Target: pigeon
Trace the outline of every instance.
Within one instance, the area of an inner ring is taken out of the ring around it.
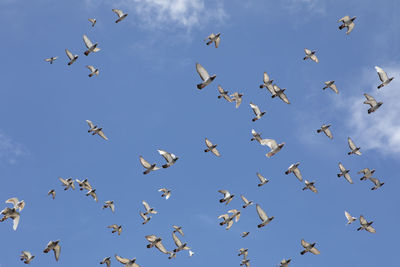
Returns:
[[[291,164],[288,169],[289,170],[285,171],[285,174],[288,175],[289,173],[293,173],[299,181],[302,181],[303,179],[300,171],[298,167],[300,163],[301,162],[296,162],[298,163]]]
[[[241,235],[242,239],[243,238],[248,236],[250,232],[242,232]]]
[[[377,71],[379,78],[380,79],[382,83],[377,87],[379,89],[386,85],[387,85],[395,78],[393,77],[389,78],[386,72],[381,68],[377,66],[375,66],[375,70]]]
[[[139,212],[140,215],[144,221],[142,223],[143,225],[147,223],[151,218],[149,215],[149,217],[145,216],[148,215],[142,212]]]
[[[249,264],[250,260],[248,259],[245,259],[241,260],[240,266],[245,265],[246,267],[250,267],[250,262]]]
[[[15,198],[11,198],[5,201],[5,203],[13,204],[13,206],[14,208],[20,210],[18,211],[22,211],[25,206],[25,204],[24,200],[19,201],[18,198],[14,197]]]
[[[98,69],[91,65],[87,65],[86,67],[92,72],[87,76],[91,77],[95,75],[97,76],[99,73],[99,69]]]
[[[237,92],[234,93],[230,95],[230,96],[233,102],[234,100],[236,104],[235,105],[236,108],[240,108],[239,107],[242,101],[243,94],[241,94]]]
[[[187,247],[187,243],[182,243],[180,239],[176,236],[175,232],[172,232],[172,236],[175,244],[177,248],[172,251],[175,253],[176,253],[183,250],[188,250],[191,248]]]
[[[97,20],[93,18],[89,18],[88,21],[91,22],[91,26],[94,27],[97,21]]]
[[[182,227],[174,225],[173,226],[174,229],[173,232],[177,232],[181,234],[183,236],[184,236],[183,229],[182,231]]]
[[[145,214],[144,212],[145,215],[150,214],[157,214],[157,211],[150,207],[150,206],[147,202],[143,200],[142,203],[144,206],[146,210]]]
[[[142,165],[142,166],[147,170],[143,172],[143,174],[147,174],[151,172],[152,171],[159,170],[160,168],[155,165],[157,164],[151,164],[145,160],[142,156],[138,157],[140,158],[140,162]]]
[[[260,182],[258,185],[258,187],[259,187],[269,182],[269,180],[264,177],[259,173],[258,172],[256,173],[258,178],[259,178]]]
[[[220,154],[218,150],[216,149],[217,145],[218,144],[213,145],[211,141],[210,141],[206,138],[205,137],[205,142],[207,147],[208,148],[204,150],[204,152],[208,152],[210,151],[215,155],[219,157],[220,157]]]
[[[318,133],[324,132],[325,135],[331,139],[333,139],[333,136],[329,128],[332,125],[328,124],[329,125],[323,124],[320,129],[317,130],[317,134]]]
[[[226,100],[231,103],[232,101],[232,100],[229,95],[228,92],[229,91],[224,91],[224,90],[219,84],[218,86],[218,90],[220,95],[218,95],[218,99],[220,99],[222,97]]]
[[[261,133],[257,133],[253,128],[251,132],[253,136],[250,141],[254,141],[255,140],[261,144],[262,145],[266,145],[266,141],[265,143],[264,139],[261,138]]]
[[[268,217],[266,213],[261,207],[259,204],[256,204],[256,209],[259,217],[261,220],[263,222],[256,227],[260,228],[266,226],[268,223],[274,219],[274,216]]]
[[[75,190],[74,180],[71,178],[66,179],[66,180],[62,178],[60,178],[58,179],[62,182],[62,186],[66,187],[64,189],[64,190],[68,190],[69,188],[73,188],[71,189]]]
[[[316,62],[317,64],[319,61],[316,55],[315,54],[316,51],[312,51],[308,49],[305,48],[304,51],[306,55],[303,59],[303,60],[310,59]]]
[[[346,225],[348,225],[355,221],[356,220],[358,219],[356,217],[352,217],[346,210],[345,212],[345,216],[347,219],[348,220]]]
[[[53,200],[54,200],[56,195],[56,191],[54,189],[50,189],[52,190],[48,191],[47,195],[51,195]]]
[[[291,261],[291,259],[286,259],[288,260],[284,259],[280,262],[280,266],[278,267],[288,267],[288,266]]]
[[[20,218],[20,214],[21,213],[17,212],[16,208],[9,208],[7,207],[1,211],[0,214],[4,216],[0,219],[0,222],[2,222],[9,218],[13,219],[13,230],[16,231],[19,223]]]
[[[368,110],[368,114],[369,114],[376,111],[383,103],[384,102],[377,102],[374,97],[365,93],[364,92],[364,96],[365,96],[367,100],[362,103],[366,104],[371,106],[370,107]]]
[[[106,264],[107,266],[108,267],[112,266],[111,265],[111,261],[110,257],[107,257],[103,259],[100,263],[101,264]]]
[[[274,81],[270,79],[270,78],[266,72],[264,72],[263,79],[263,84],[259,85],[260,89],[265,88],[269,89],[267,90],[272,94],[270,95],[275,95],[275,91],[272,84],[273,82]]]
[[[216,77],[216,75],[210,76],[208,72],[207,72],[205,68],[198,63],[196,63],[196,70],[197,72],[200,76],[203,81],[202,83],[198,84],[197,83],[197,88],[200,90],[204,88],[206,86],[210,84]]]
[[[229,230],[233,224],[234,220],[237,222],[240,218],[241,212],[240,212],[235,209],[231,209],[233,210],[229,210],[228,213],[232,213],[232,215],[227,214],[223,214],[218,217],[218,219],[221,219],[222,217],[223,221],[219,223],[222,227],[222,225],[227,224],[226,230]]]
[[[272,150],[266,154],[266,157],[270,158],[271,157],[277,153],[282,149],[285,144],[286,143],[277,144],[277,142],[273,139],[264,139],[265,144]]]
[[[353,184],[353,182],[349,174],[349,171],[351,170],[348,170],[344,167],[342,163],[339,162],[339,168],[341,172],[340,174],[337,174],[337,177],[340,178],[341,176],[345,176],[344,177],[349,183]]]
[[[117,23],[118,23],[127,17],[128,14],[124,13],[126,14],[122,13],[124,12],[118,9],[112,9],[112,11],[118,15],[118,19],[114,22]]]
[[[112,201],[108,200],[110,201],[105,201],[104,205],[103,205],[102,209],[109,208],[110,208],[113,213],[115,212],[115,206],[114,201]]]
[[[307,252],[311,252],[312,254],[316,255],[320,254],[320,251],[319,250],[315,248],[315,244],[317,243],[313,243],[311,244],[307,242],[303,239],[301,241],[301,245],[306,249],[302,251],[301,250],[300,254],[303,255]]]
[[[165,197],[165,199],[169,199],[169,198],[171,195],[171,191],[166,188],[162,188],[157,191],[162,192],[164,193],[160,196],[162,197]]]
[[[379,188],[383,185],[385,184],[383,183],[381,183],[379,179],[370,177],[369,180],[373,182],[375,186],[371,188],[371,190],[375,190]]]
[[[193,251],[189,250],[189,257],[192,257],[195,253]]]
[[[78,58],[78,55],[75,55],[71,53],[68,49],[65,49],[66,54],[70,61],[66,64],[70,65],[74,63]]]
[[[226,202],[226,205],[230,203],[232,200],[234,196],[235,195],[232,195],[228,192],[230,191],[224,190],[218,190],[218,192],[224,194],[224,197],[218,201],[221,203]]]
[[[85,190],[83,189],[87,190],[91,190],[92,188],[92,187],[87,179],[85,179],[82,181],[78,180],[80,179],[75,179],[75,180],[78,184],[80,188],[80,191]]]
[[[206,45],[209,45],[214,42],[215,44],[215,48],[218,48],[221,38],[220,37],[220,33],[214,34],[215,33],[211,33],[204,41],[207,41]]]
[[[336,85],[333,83],[336,81],[325,81],[327,82],[323,82],[325,83],[325,87],[323,87],[323,91],[324,90],[328,88],[332,89],[337,95],[339,92]]]
[[[241,199],[242,199],[244,203],[243,208],[245,208],[253,204],[253,201],[246,200],[248,199],[246,198],[242,195],[241,194]]]
[[[140,267],[136,262],[136,258],[131,259],[123,258],[117,255],[115,255],[116,260],[121,263],[124,264],[124,267]]]
[[[109,228],[113,229],[112,232],[113,233],[118,232],[118,235],[120,235],[122,231],[122,227],[121,225],[113,224],[106,227]]]
[[[375,169],[370,170],[369,168],[365,168],[361,170],[357,173],[359,174],[363,173],[365,175],[359,179],[361,180],[366,180],[372,176],[372,175],[375,171]]]
[[[147,245],[147,248],[150,248],[154,246],[161,252],[165,254],[171,254],[171,253],[167,251],[163,244],[161,243],[162,239],[163,238],[157,237],[154,235],[148,235],[144,237],[151,243]]]
[[[173,165],[179,158],[175,156],[175,155],[164,150],[157,150],[161,156],[165,157],[164,158],[167,162],[167,164],[162,165],[163,168],[167,168]]]
[[[349,149],[350,147],[351,151],[347,153],[349,154],[348,155],[354,154],[359,155],[363,154],[360,151],[360,147],[357,147],[353,141],[349,136],[348,138],[348,141]]]
[[[376,230],[370,225],[374,222],[373,221],[369,222],[362,216],[364,215],[360,215],[359,220],[361,225],[362,226],[358,228],[357,231],[364,230],[365,230],[371,233],[376,233]]]
[[[22,254],[20,256],[20,260],[24,262],[26,264],[28,264],[36,257],[33,255],[28,251],[22,251]]]
[[[258,120],[266,113],[265,111],[263,112],[260,111],[259,107],[251,102],[250,103],[250,107],[251,107],[253,111],[256,116],[256,117],[252,119],[253,122]]]
[[[241,248],[240,250],[239,248],[239,252],[238,256],[244,255],[242,256],[245,258],[247,258],[248,253],[248,249],[246,248]]]
[[[52,249],[54,252],[54,253],[56,261],[60,260],[59,259],[61,248],[59,244],[60,240],[55,240],[57,241],[49,241],[49,242],[43,252],[46,253],[50,252]]]
[[[86,194],[86,196],[92,196],[95,201],[98,202],[97,194],[96,193],[96,189],[90,189]]]
[[[50,58],[46,58],[45,61],[51,63],[49,64],[53,64],[53,62],[59,57],[52,57]]]
[[[93,124],[92,121],[88,120],[86,120],[86,121],[90,128],[88,131],[89,133],[92,132],[92,135],[96,135],[97,134],[105,140],[108,140],[108,138],[107,138],[102,130],[104,128],[98,128],[98,126]]]
[[[87,50],[83,53],[87,56],[92,52],[96,52],[100,51],[100,48],[96,47],[98,46],[98,43],[93,44],[90,40],[86,35],[83,35],[83,39],[86,46],[88,50]]]
[[[301,190],[305,190],[308,189],[315,193],[319,193],[318,192],[315,186],[314,185],[315,182],[310,182],[306,180],[305,181],[305,187]]]
[[[275,93],[276,94],[274,94],[270,97],[275,98],[277,96],[284,102],[288,104],[290,104],[290,102],[287,97],[285,93],[283,92],[287,89],[285,88],[282,89],[280,88],[275,84],[273,85],[273,89]]]
[[[347,29],[346,35],[347,34],[348,34],[353,30],[354,26],[355,26],[354,21],[356,18],[357,17],[353,17],[351,18],[347,15],[337,21],[342,23],[339,27],[340,31],[341,30],[346,27]]]

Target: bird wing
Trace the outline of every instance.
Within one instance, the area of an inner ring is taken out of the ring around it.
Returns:
[[[111,202],[110,207],[113,213],[115,210],[115,205],[116,204],[112,203]]]
[[[220,157],[220,155],[219,151],[215,148],[214,147],[211,151],[213,154],[219,157]]]
[[[296,167],[293,171],[294,175],[301,181],[303,180],[300,170],[297,168]]]
[[[148,211],[151,209],[149,205],[146,201],[142,201],[142,203],[144,206],[147,212]]]
[[[68,186],[69,184],[65,179],[61,178],[58,179],[65,185]]]
[[[165,254],[168,254],[168,252],[164,246],[161,242],[162,241],[160,241],[156,243],[155,246],[159,251]]]
[[[344,17],[338,20],[338,22],[343,22],[348,20],[351,18],[348,16],[344,16]]]
[[[260,206],[260,204],[259,206],[257,203],[256,208],[259,218],[263,221],[264,221],[268,219],[268,217],[266,213]]]
[[[224,94],[225,92],[221,86],[219,84],[218,86],[218,90],[220,94]]]
[[[8,199],[4,202],[7,203],[13,204],[14,208],[18,203],[19,202],[18,198],[15,197],[13,198]]]
[[[92,47],[93,45],[89,38],[85,35],[83,35],[83,39],[85,44],[88,49]]]
[[[347,27],[348,29],[346,33],[347,34],[348,34],[354,29],[355,25],[354,21],[353,23],[352,21]]]
[[[310,55],[311,54],[311,50],[305,48],[304,51],[306,55]]]
[[[336,85],[334,84],[333,83],[330,87],[334,92],[338,94],[339,93]]]
[[[121,256],[115,255],[116,260],[121,263],[123,264],[127,264],[131,261],[129,259],[120,257]]]
[[[360,215],[359,220],[360,220],[360,224],[362,225],[366,225],[368,223],[367,220],[362,216],[364,215]]]
[[[198,63],[196,63],[196,69],[202,80],[205,81],[209,78],[210,78],[210,76],[208,72],[207,72],[205,68]]]
[[[356,146],[353,141],[349,136],[348,138],[348,144],[351,150],[352,150],[356,149]]]
[[[205,41],[209,39],[211,40],[212,39],[216,36],[214,35],[216,34],[212,33],[207,37],[206,37]]]
[[[265,71],[263,77],[263,82],[266,83],[268,83],[270,81],[270,77],[269,76]]]
[[[67,49],[65,49],[66,54],[71,61],[74,57],[74,55]]]
[[[380,182],[377,178],[370,177],[369,180],[371,180],[377,187],[380,183]]]
[[[150,241],[148,242],[153,242],[158,238],[154,235],[149,235],[145,236],[146,240]]]
[[[267,179],[261,175],[262,174],[257,173],[257,177],[259,178],[260,182],[263,182]]]
[[[218,36],[215,40],[215,46],[217,49],[220,43],[221,38],[219,37]]]
[[[242,195],[241,194],[241,198],[245,204],[248,204],[249,202],[247,198]]]
[[[212,147],[213,145],[211,141],[210,141],[206,138],[205,137],[205,142],[207,146],[208,147]]]
[[[117,17],[121,17],[125,14],[122,12],[122,10],[117,9],[113,9],[111,10],[119,16]]]
[[[353,182],[349,174],[350,173],[345,173],[344,176],[347,181],[352,184],[353,184]]]
[[[285,93],[282,91],[279,93],[279,98],[285,102],[285,103],[290,104],[290,102],[287,97]]]
[[[320,251],[316,248],[314,247],[310,249],[310,252],[315,255],[321,254],[320,253]]]
[[[108,140],[108,138],[107,138],[102,130],[100,130],[99,132],[98,130],[98,135],[104,139],[104,140]]]
[[[94,128],[94,123],[93,125],[92,121],[88,120],[86,120],[87,123],[91,129]]]
[[[376,230],[370,225],[371,226],[367,226],[366,229],[368,232],[372,233],[376,233]]]
[[[345,172],[343,171],[347,171],[346,170],[342,163],[339,163],[339,167],[340,171]]]
[[[301,241],[301,245],[305,248],[306,248],[311,245],[303,239]]]
[[[85,66],[92,72],[96,71],[95,70],[94,66],[90,65]]]
[[[91,18],[88,19],[88,20],[93,23],[96,21],[95,19]]]
[[[165,160],[169,163],[173,162],[173,158],[171,154],[163,150],[156,150],[160,153],[159,154],[163,156]]]
[[[311,59],[317,63],[319,62],[318,58],[317,57],[314,53],[311,57]]]
[[[143,220],[147,220],[148,218],[144,213],[140,212],[140,216],[141,216]]]
[[[117,229],[118,227],[118,225],[117,224],[113,224],[106,227],[108,228]]]
[[[375,66],[375,68],[381,81],[384,82],[388,80],[388,77],[385,71],[381,68],[377,66]]]
[[[348,221],[350,221],[354,218],[346,211],[345,211],[345,215]]]
[[[278,146],[275,140],[271,139],[263,139],[265,144],[266,145],[272,150],[276,149]]]
[[[231,196],[230,192],[226,190],[219,190],[217,191],[223,194],[224,194],[224,198],[227,198]]]
[[[173,231],[172,235],[174,242],[178,248],[179,247],[182,246],[182,242],[180,240],[175,234]]]
[[[56,260],[57,262],[59,259],[61,248],[59,244],[57,244],[53,249]]]
[[[333,136],[329,128],[326,128],[324,131],[324,132],[331,140],[333,137]]]
[[[13,218],[13,230],[15,231],[17,229],[19,222],[20,217],[19,213],[15,211],[16,212],[12,215],[11,216],[12,220]]]
[[[262,113],[261,112],[258,106],[252,103],[250,103],[250,105],[255,115],[258,116]]]
[[[145,160],[142,156],[138,157],[140,158],[140,163],[141,163],[143,167],[147,169],[151,167],[151,164]]]

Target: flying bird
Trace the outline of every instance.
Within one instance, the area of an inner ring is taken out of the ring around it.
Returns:
[[[307,242],[303,239],[301,240],[301,244],[304,248],[304,250],[299,253],[302,255],[303,255],[307,252],[311,252],[312,254],[316,255],[320,254],[320,251],[316,248],[315,247],[316,243],[313,243],[311,244]]]
[[[96,189],[90,189],[86,194],[86,196],[90,196],[94,198],[93,199],[97,202],[98,202],[97,194],[96,193]]]
[[[162,243],[162,238],[158,237],[154,235],[149,235],[145,236],[146,240],[150,242],[151,243],[147,245],[147,248],[150,248],[155,246],[159,251],[165,254],[170,254],[171,256],[171,252],[167,251],[163,244]]]
[[[384,102],[377,102],[374,97],[365,93],[364,92],[364,96],[365,96],[367,100],[362,103],[366,104],[371,106],[370,107],[368,110],[368,114],[369,114],[376,111],[383,103]]]
[[[242,259],[240,265],[240,266],[245,265],[246,267],[250,267],[250,260],[245,258],[246,259]]]
[[[83,181],[78,180],[80,179],[75,179],[75,180],[78,184],[80,188],[80,191],[85,190],[83,189],[87,190],[91,190],[92,188],[92,187],[89,182],[88,179],[84,179]]]
[[[163,168],[167,168],[173,165],[179,158],[175,156],[175,155],[164,150],[157,150],[161,156],[165,157],[164,158],[167,162],[167,164],[162,165]]]
[[[187,246],[187,243],[182,243],[180,239],[176,236],[175,232],[172,232],[172,236],[175,244],[177,248],[174,249],[173,252],[176,253],[183,250],[187,250],[191,249]]]
[[[56,191],[53,189],[52,189],[48,191],[47,195],[51,195],[53,200],[54,200],[56,195]]]
[[[206,86],[210,84],[216,77],[216,75],[210,76],[209,74],[203,66],[198,63],[196,63],[196,70],[200,77],[203,81],[202,83],[198,84],[197,83],[197,88],[200,90],[204,88]]]
[[[55,240],[57,241],[49,241],[49,242],[43,252],[46,253],[50,252],[52,249],[54,252],[54,253],[56,261],[60,260],[59,259],[61,248],[59,244],[60,240]]]
[[[106,227],[112,229],[112,233],[114,233],[118,232],[118,235],[120,235],[122,231],[122,227],[121,225],[113,224]]]
[[[106,264],[107,267],[110,267],[111,265],[111,258],[109,257],[107,257],[103,259],[100,263],[101,264]]]
[[[203,41],[207,41],[206,45],[209,45],[213,43],[214,41],[215,45],[215,48],[218,48],[221,38],[220,37],[221,34],[219,33],[216,34],[212,33]]]
[[[256,207],[257,213],[262,222],[262,223],[257,225],[258,228],[264,227],[265,226],[271,221],[274,219],[274,216],[268,217],[266,213],[261,207],[259,204],[256,204]]]
[[[253,136],[250,141],[254,141],[255,140],[261,144],[262,145],[266,145],[266,141],[265,143],[264,139],[261,138],[261,133],[257,133],[253,128],[251,132]]]
[[[223,98],[229,102],[232,102],[232,99],[230,97],[228,93],[228,91],[224,91],[224,90],[219,84],[218,86],[218,93],[219,91],[218,99]]]
[[[193,251],[189,250],[189,257],[192,257],[195,253]]]
[[[376,233],[376,230],[371,226],[373,222],[374,221],[369,222],[362,216],[364,215],[360,215],[359,219],[360,223],[361,226],[357,229],[357,231],[364,230],[365,230],[371,233]]]
[[[240,105],[242,101],[243,94],[241,94],[237,92],[234,93],[230,95],[230,96],[233,102],[234,100],[235,104],[235,107],[238,108],[239,108]]]
[[[372,175],[375,171],[375,169],[370,170],[369,168],[365,168],[356,173],[360,174],[362,173],[365,175],[359,179],[361,180],[366,180],[371,177],[372,177]]]
[[[216,149],[217,145],[217,144],[214,145],[213,143],[206,138],[205,139],[205,144],[206,142],[207,149],[204,150],[204,152],[208,152],[210,151],[215,155],[219,157],[220,157],[220,154],[218,150]]]
[[[277,153],[282,149],[285,144],[284,142],[280,144],[276,144],[278,143],[274,140],[272,139],[264,139],[265,145],[269,147],[271,150],[266,155],[266,157],[270,158],[271,157]]]
[[[243,232],[240,234],[242,238],[247,237],[248,236],[250,232]]]
[[[184,236],[183,229],[182,231],[182,227],[174,225],[173,226],[174,229],[173,232],[177,232],[181,234],[183,236]]]
[[[11,208],[7,207],[1,211],[0,214],[4,216],[0,219],[0,222],[2,222],[9,218],[11,218],[13,221],[13,230],[16,231],[19,223],[20,218],[20,214],[21,213],[17,212],[16,208]]]
[[[378,74],[379,78],[382,83],[377,87],[379,89],[383,87],[384,86],[388,85],[394,78],[394,77],[389,78],[386,72],[381,68],[377,66],[375,66],[375,68]]]
[[[323,91],[324,90],[328,88],[332,89],[337,95],[339,92],[336,85],[333,83],[336,81],[325,81],[327,82],[323,82],[325,83],[325,87],[323,87]]]
[[[285,88],[282,89],[280,88],[275,84],[273,85],[274,95],[273,93],[271,97],[274,98],[277,96],[284,102],[288,104],[290,104],[290,102],[287,97],[285,93],[283,92],[287,89]]]
[[[225,224],[227,225],[226,230],[229,230],[233,224],[234,220],[237,222],[240,218],[241,212],[240,212],[235,209],[231,209],[233,210],[229,210],[228,213],[232,213],[232,215],[227,214],[223,214],[218,217],[218,219],[224,219],[220,223],[221,226]]]
[[[149,204],[145,201],[143,199],[142,203],[144,206],[146,210],[145,214],[144,212],[145,215],[150,214],[157,214],[157,211],[153,208],[151,208]]]
[[[305,187],[301,190],[305,190],[308,189],[315,193],[319,193],[318,192],[314,184],[316,183],[314,182],[310,182],[306,180],[305,181]]]
[[[91,26],[94,27],[97,21],[97,20],[93,18],[89,18],[88,21],[91,22]]]
[[[328,124],[329,125],[323,124],[320,129],[317,130],[317,134],[318,133],[324,132],[325,135],[331,139],[333,139],[333,136],[329,128],[332,125]]]
[[[348,138],[348,141],[349,149],[350,147],[351,151],[347,153],[349,154],[348,155],[354,154],[359,155],[363,154],[360,151],[360,147],[357,147],[353,141],[349,136]]]
[[[303,59],[303,60],[310,59],[316,62],[317,64],[319,61],[316,55],[315,56],[316,51],[312,51],[306,48],[305,47],[304,51],[306,55]]]
[[[346,217],[348,221],[347,220],[347,225],[348,225],[355,221],[356,220],[358,219],[356,217],[352,217],[346,210],[345,212],[345,217]]]
[[[115,212],[115,206],[114,201],[112,201],[108,200],[110,201],[105,201],[104,205],[103,205],[102,209],[110,208],[113,213]]]
[[[90,40],[86,35],[83,35],[83,39],[86,47],[87,47],[88,51],[87,49],[84,53],[87,57],[91,52],[96,52],[100,51],[100,48],[96,47],[98,46],[98,43],[93,44]]]
[[[26,264],[28,264],[36,257],[33,255],[28,251],[22,251],[22,254],[20,256],[20,260],[24,262]]]
[[[87,120],[86,121],[90,128],[88,131],[88,133],[91,133],[92,131],[92,135],[96,135],[97,134],[105,140],[108,140],[108,138],[107,138],[102,130],[104,128],[98,128],[98,126],[93,124],[92,122],[93,121]]]
[[[346,169],[340,161],[339,163],[339,168],[341,173],[337,174],[337,177],[340,178],[341,176],[345,176],[344,177],[349,183],[353,184],[353,182],[349,174],[349,170]]]
[[[87,65],[86,67],[92,72],[87,76],[91,77],[95,75],[98,76],[99,72],[99,69],[98,69],[91,65]]]
[[[50,58],[46,58],[45,61],[51,63],[49,64],[53,64],[53,62],[59,57],[52,57]]]
[[[164,193],[160,196],[162,197],[165,197],[165,199],[169,199],[171,195],[171,191],[166,188],[162,188],[157,191],[162,192]]]
[[[265,72],[264,71],[263,78],[263,84],[259,85],[260,89],[264,88],[268,88],[266,89],[272,94],[270,95],[275,95],[275,91],[272,84],[273,82],[274,81],[270,79],[269,75]]]
[[[159,170],[160,168],[156,166],[156,163],[152,164],[151,164],[145,160],[142,156],[138,157],[140,158],[140,162],[142,166],[146,169],[143,173],[143,174],[147,174],[151,172],[152,171]]]
[[[238,257],[239,256],[243,255],[244,258],[247,258],[248,254],[248,249],[246,248],[243,248],[239,249]]]
[[[286,259],[288,260],[284,259],[280,262],[280,266],[278,267],[288,267],[288,266],[291,261],[291,259]]]
[[[70,65],[74,63],[78,58],[78,55],[75,55],[71,53],[68,49],[65,49],[66,54],[70,61],[66,64]]]
[[[117,23],[118,23],[127,17],[128,14],[122,12],[124,11],[117,9],[112,9],[112,11],[118,15],[118,19],[114,22]]]
[[[22,211],[22,210],[25,206],[25,204],[24,200],[19,201],[18,198],[14,197],[9,199],[8,199],[4,202],[7,203],[12,204],[14,208],[20,210],[18,211]]]
[[[147,223],[151,218],[150,216],[145,216],[148,215],[142,212],[139,212],[140,215],[144,221],[142,223],[143,225]]]
[[[235,195],[231,195],[229,191],[225,190],[218,190],[218,192],[224,194],[224,197],[218,201],[221,203],[226,202],[226,205],[230,203],[232,200],[234,196]]]
[[[124,267],[140,267],[136,262],[136,258],[131,259],[123,258],[117,255],[115,255],[116,260],[121,263],[124,264]]]
[[[285,173],[287,176],[289,173],[293,173],[299,181],[302,181],[303,179],[300,171],[298,167],[300,163],[301,162],[296,162],[298,163],[291,164]]]
[[[60,177],[59,179],[62,183],[62,186],[64,186],[64,190],[68,190],[69,188],[73,188],[71,189],[75,190],[74,180],[71,178],[66,179],[66,180]]]
[[[381,183],[379,179],[370,177],[369,180],[373,182],[375,186],[371,188],[371,190],[375,190],[379,188],[385,184],[386,183]]]
[[[253,204],[253,201],[249,201],[247,198],[242,195],[241,196],[242,201],[243,199],[244,205],[241,207],[245,208]]]
[[[255,103],[254,105],[251,101],[250,103],[250,107],[251,107],[253,111],[256,116],[256,117],[252,119],[253,122],[258,120],[262,118],[261,117],[267,112],[261,112],[259,108]]]
[[[337,21],[342,23],[339,27],[340,30],[344,29],[342,28],[347,28],[347,30],[346,34],[349,34],[353,29],[355,25],[354,21],[356,18],[357,17],[353,17],[351,18],[347,15]]]
[[[258,185],[258,187],[259,187],[269,182],[269,180],[264,177],[259,173],[258,172],[256,173],[258,178],[259,178],[260,182]]]

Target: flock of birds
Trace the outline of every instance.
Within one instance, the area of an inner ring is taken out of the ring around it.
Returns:
[[[167,254],[169,259],[175,258],[178,252],[188,250],[191,257],[194,253],[186,243],[182,242],[177,235],[184,236],[182,227],[173,225],[172,238],[176,246],[174,249],[167,250],[162,242],[162,238],[155,235],[148,235],[144,237],[149,243],[146,248],[154,247],[162,253]],[[20,218],[20,212],[25,208],[25,202],[14,197],[5,201],[12,207],[7,207],[1,211],[1,222],[9,219],[13,219],[13,229],[17,230]],[[96,190],[87,179],[79,180],[58,178],[65,190],[71,189],[75,191],[75,181],[79,186],[80,190],[87,190],[86,195],[91,197],[98,203]],[[273,98],[277,97],[287,104],[291,104],[285,93],[286,88],[281,89],[264,71],[263,82],[259,87],[267,89]],[[272,139],[263,139],[253,128],[251,141],[257,141],[260,145],[269,147],[270,151],[265,156],[269,158],[275,155],[284,147],[285,143],[279,143]],[[226,214],[222,214],[217,218],[222,220],[219,224],[229,230],[240,218],[241,212],[236,209],[230,209]],[[202,80],[196,87],[200,90],[212,83],[216,77],[215,73],[212,77],[201,64],[196,63],[196,70]],[[241,105],[243,94],[237,92],[230,94],[218,85],[219,99],[223,98],[230,103],[235,103],[236,109]],[[375,186],[370,190],[376,190],[385,184],[378,179],[371,176],[375,173],[374,169],[365,168],[357,173],[363,175],[360,180],[370,180]],[[260,222],[256,227],[261,228],[267,225],[273,220],[275,216],[268,216],[264,209],[256,203],[256,209]],[[143,220],[142,224],[147,224],[157,211],[146,202],[142,201],[145,211],[140,211],[139,214]],[[166,163],[160,167],[165,169],[174,165],[179,158],[173,154],[163,150],[158,150],[159,154],[165,159]],[[60,240],[48,242],[43,252],[47,253],[53,250],[56,261],[59,260],[61,249]],[[342,23],[338,29],[347,28],[347,35],[354,29],[356,17],[345,16],[338,21]],[[320,254],[315,242],[310,243],[302,239],[301,244],[303,250],[299,253],[302,255],[309,252],[315,255]],[[388,76],[384,70],[377,66],[375,68],[381,82],[378,87],[379,89],[389,84],[394,78]],[[383,103],[377,101],[371,95],[365,94],[366,100],[364,104],[369,105],[368,114],[375,112]],[[93,44],[87,36],[83,34],[83,40],[87,50],[83,53],[87,55],[100,51],[97,42]],[[108,140],[102,129],[89,120],[85,120],[89,127],[88,132],[94,135],[98,135],[105,140]],[[357,230],[365,230],[371,233],[376,233],[375,229],[371,226],[373,222],[365,219],[363,215],[359,215],[360,226]],[[156,163],[150,163],[140,156],[139,160],[145,170],[143,175],[160,169]],[[300,161],[289,166],[285,174],[293,173],[299,181],[303,183],[303,178],[299,167]],[[126,267],[139,267],[135,258],[130,259],[115,255],[115,259]],[[212,152],[217,158],[221,156],[215,144],[205,137],[205,152]],[[250,101],[250,106],[254,113],[253,122],[261,119],[267,113]],[[218,49],[221,39],[221,34],[212,33],[206,39],[206,45],[214,44]],[[362,155],[360,149],[349,136],[348,143],[350,150],[347,155]],[[339,167],[340,173],[336,176],[345,178],[349,183],[354,184],[349,172],[339,161]],[[234,196],[227,190],[218,190],[224,197],[218,201],[227,205],[233,200]],[[250,266],[247,248],[240,248],[238,256],[243,256],[240,265]],[[305,55],[304,60],[309,59],[317,63],[319,62],[316,52],[308,49],[304,49]],[[25,264],[29,264],[35,257],[28,251],[22,251],[20,258]],[[309,190],[318,194],[315,182],[304,180],[304,186],[302,190]],[[323,132],[328,138],[333,139],[329,124],[323,124],[317,133]],[[117,14],[118,18],[115,23],[123,21],[129,15],[118,9],[111,9]],[[67,64],[72,65],[79,57],[65,48],[66,54],[69,60]],[[334,80],[325,82],[324,90],[330,87],[337,95],[339,92]],[[115,203],[111,200],[106,200],[102,206],[103,210],[108,208],[115,213]],[[157,191],[162,192],[161,196],[168,200],[171,196],[171,189],[161,188]],[[115,233],[121,235],[123,229],[121,225],[113,224],[108,226]],[[88,77],[99,75],[99,69],[89,64],[87,67],[91,72]],[[258,188],[268,183],[268,179],[257,173],[259,181]],[[241,195],[243,203],[243,209],[253,205],[253,201],[249,201],[245,196]],[[345,216],[350,224],[358,219],[345,211]],[[111,257],[106,257],[100,263],[111,267]],[[287,267],[292,259],[283,259],[280,263],[280,267]],[[51,189],[48,193],[54,200],[56,196],[55,189]],[[52,65],[58,57],[44,59]],[[93,28],[98,20],[90,18],[91,25]],[[244,232],[240,234],[245,239],[251,232]]]

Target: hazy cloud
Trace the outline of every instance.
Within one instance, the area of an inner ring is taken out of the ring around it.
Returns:
[[[4,132],[0,131],[0,161],[9,163],[10,164],[14,164],[16,163],[18,158],[22,156],[27,155],[28,153],[27,149],[22,145],[14,141],[9,137],[4,134]]]

